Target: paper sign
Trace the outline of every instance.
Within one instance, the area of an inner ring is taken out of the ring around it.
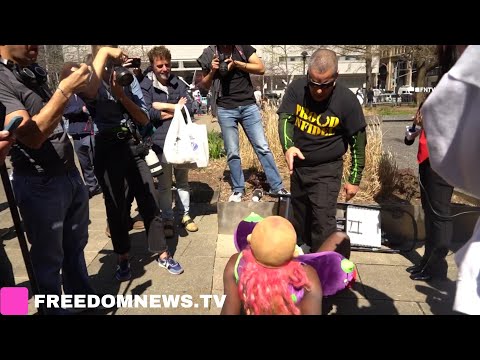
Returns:
[[[351,245],[368,247],[381,248],[381,234],[380,213],[380,209],[375,209],[363,207],[349,205],[347,209],[345,230],[351,241]]]

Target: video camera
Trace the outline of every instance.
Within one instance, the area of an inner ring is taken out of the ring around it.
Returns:
[[[133,58],[130,64],[126,65],[122,65],[116,64],[112,62],[107,68],[112,68],[116,75],[116,80],[121,87],[129,86],[133,82],[134,76],[127,68],[139,68],[141,65],[141,58]]]
[[[228,64],[225,60],[228,58],[224,55],[226,54],[219,54],[219,74],[223,77],[225,77],[228,73]]]

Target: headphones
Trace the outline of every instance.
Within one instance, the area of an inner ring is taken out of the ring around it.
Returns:
[[[47,73],[39,64],[35,63],[27,67],[20,68],[20,66],[12,61],[6,59],[2,59],[2,63],[9,69],[10,69],[18,81],[19,81],[29,88],[33,87],[34,88],[41,86],[47,82]]]
[[[0,63],[6,66],[13,73],[17,80],[23,84],[28,88],[32,90],[42,97],[44,102],[48,102],[52,95],[52,94],[47,85],[47,73],[39,64],[35,63],[30,65],[31,66],[21,68],[19,65],[10,60],[4,59],[0,59]]]

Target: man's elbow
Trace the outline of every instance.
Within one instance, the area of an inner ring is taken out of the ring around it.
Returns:
[[[263,67],[259,70],[258,75],[264,75],[265,73],[265,67]]]

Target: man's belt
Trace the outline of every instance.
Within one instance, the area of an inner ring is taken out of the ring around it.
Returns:
[[[117,127],[115,127],[99,131],[98,136],[112,139],[110,138],[115,138],[121,140],[123,140],[131,137],[132,135],[130,131],[127,127],[121,126]]]

